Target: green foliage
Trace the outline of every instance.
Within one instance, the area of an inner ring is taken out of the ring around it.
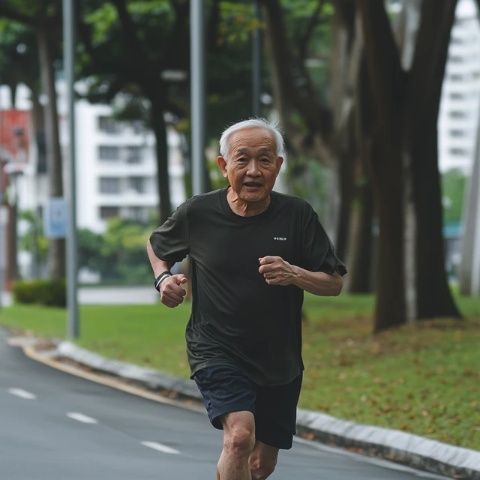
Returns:
[[[217,164],[215,159],[209,159],[207,162],[207,167],[208,169],[212,187],[213,190],[223,188],[228,185],[228,181],[222,174]]]
[[[219,44],[235,44],[240,43],[245,44],[250,40],[250,36],[253,30],[264,26],[254,17],[253,5],[244,3],[224,1],[220,3],[220,11],[221,21],[219,27],[218,38],[217,40]]]
[[[66,286],[64,280],[34,280],[30,281],[18,281],[14,283],[12,291],[15,302],[22,304],[38,304],[47,306],[64,307],[66,306]]]
[[[92,29],[92,41],[96,44],[104,43],[108,38],[110,29],[115,25],[118,20],[117,12],[115,8],[112,4],[106,2],[98,8],[85,15],[85,20]]]
[[[41,263],[45,262],[47,258],[48,246],[48,239],[44,236],[43,229],[43,223],[40,217],[31,210],[26,210],[21,212],[20,217],[28,226],[21,236],[19,243],[20,249],[25,251],[30,252],[36,256],[35,260]]]
[[[0,56],[0,71],[1,83],[15,86],[23,82],[30,86],[35,85],[38,81],[39,77],[37,48],[34,33],[31,29],[21,24],[4,19],[0,19],[0,37],[1,41]]]
[[[450,169],[442,175],[442,184],[444,223],[460,223],[462,218],[466,184],[467,179],[464,173],[459,169]]]
[[[83,229],[79,231],[79,266],[88,268],[100,273],[103,282],[123,284],[130,284],[147,283],[152,279],[146,255],[146,243],[153,226],[147,226],[118,218],[113,218],[108,223],[106,232],[102,235]]]
[[[287,174],[289,186],[292,193],[307,200],[318,214],[321,219],[325,219],[328,215],[326,208],[329,204],[328,196],[331,194],[330,190],[331,186],[331,172],[323,166],[315,159],[297,156],[294,160],[287,162],[288,169]]]

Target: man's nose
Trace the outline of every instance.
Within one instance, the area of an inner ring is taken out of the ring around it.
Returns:
[[[255,159],[251,159],[249,163],[248,162],[247,175],[252,176],[257,176],[261,174],[258,163]]]

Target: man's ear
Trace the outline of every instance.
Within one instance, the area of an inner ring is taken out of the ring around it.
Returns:
[[[224,157],[222,156],[218,156],[217,159],[217,164],[222,173],[222,174],[226,179],[227,175],[226,166],[226,161]]]
[[[279,156],[276,159],[276,163],[277,169],[279,172],[282,165],[284,160],[283,157]]]

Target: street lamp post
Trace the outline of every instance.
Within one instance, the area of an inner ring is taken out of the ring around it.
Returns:
[[[252,110],[253,116],[257,117],[261,116],[261,107],[260,103],[261,87],[261,34],[259,25],[257,25],[252,34]],[[260,23],[261,19],[261,12],[258,0],[254,0],[254,12],[257,23]]]
[[[68,336],[71,338],[78,338],[79,334],[78,294],[77,263],[76,203],[76,175],[75,152],[75,119],[74,96],[74,52],[75,40],[74,17],[74,0],[63,0],[64,44],[64,64],[68,103],[68,121],[69,143],[68,147],[69,159],[69,196],[67,204],[69,212],[68,217],[67,239],[66,252],[67,286],[68,328]]]
[[[204,153],[205,139],[205,83],[204,60],[204,0],[190,0],[190,14],[191,18],[190,33],[191,46],[190,53],[191,77],[191,147],[192,165],[193,195],[199,194],[205,191]]]

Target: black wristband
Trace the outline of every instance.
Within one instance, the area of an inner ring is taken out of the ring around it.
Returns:
[[[155,279],[154,282],[154,286],[157,291],[160,291],[160,285],[165,278],[172,276],[171,272],[168,270],[166,270],[158,275]]]

